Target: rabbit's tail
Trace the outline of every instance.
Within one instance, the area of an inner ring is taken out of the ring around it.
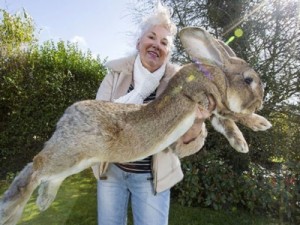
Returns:
[[[29,163],[19,174],[14,180],[8,189],[4,194],[0,202],[0,225],[15,225],[21,217],[24,208],[27,202],[35,189],[39,184],[39,180],[34,176],[33,169],[33,163]]]

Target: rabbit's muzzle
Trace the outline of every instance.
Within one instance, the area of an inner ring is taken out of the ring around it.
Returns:
[[[263,105],[263,103],[262,99],[253,99],[253,101],[251,101],[245,105],[245,108],[247,112],[245,113],[248,114],[253,113],[261,109]]]
[[[263,96],[259,93],[247,92],[245,89],[243,93],[243,91],[230,90],[227,92],[228,102],[228,106],[229,110],[235,113],[244,114],[251,114],[262,108],[263,102]]]

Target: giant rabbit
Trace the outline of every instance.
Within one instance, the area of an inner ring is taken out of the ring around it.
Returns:
[[[236,150],[243,153],[248,152],[248,145],[235,122],[239,122],[255,131],[268,129],[272,125],[263,117],[254,113],[263,106],[263,85],[257,73],[243,60],[237,57],[229,47],[215,38],[202,28],[196,27],[187,27],[180,31],[179,36],[184,48],[193,61],[192,63],[185,65],[173,76],[164,92],[157,99],[146,105],[122,104],[93,100],[80,101],[68,107],[58,122],[55,131],[52,136],[45,144],[43,150],[34,157],[33,162],[29,163],[18,175],[4,194],[0,202],[0,225],[16,224],[20,218],[26,204],[34,190],[39,186],[37,205],[42,210],[47,209],[55,198],[57,192],[61,184],[67,177],[80,172],[100,162],[127,162],[147,157],[165,149],[177,140],[192,126],[196,116],[195,107],[207,108],[208,96],[212,97],[216,104],[211,121],[214,128],[225,136]]]

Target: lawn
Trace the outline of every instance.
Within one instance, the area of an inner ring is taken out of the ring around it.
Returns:
[[[24,225],[78,225],[97,225],[96,214],[96,182],[89,169],[81,173],[68,178],[61,187],[59,191],[56,199],[52,204],[50,208],[43,212],[40,212],[35,205],[36,195],[36,191],[26,206],[21,221],[17,224]],[[277,222],[273,219],[249,214],[245,212],[238,211],[234,212],[215,211],[210,209],[190,207],[184,207],[172,200],[170,214],[169,224],[172,225],[252,225],[281,225],[284,223]],[[0,184],[0,194],[4,192],[8,185],[5,181]],[[128,225],[132,225],[132,220],[130,216]]]

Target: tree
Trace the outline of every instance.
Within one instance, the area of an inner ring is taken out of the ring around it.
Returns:
[[[11,54],[15,52],[19,52],[23,47],[23,49],[35,43],[37,40],[34,33],[35,31],[33,20],[30,16],[25,10],[21,13],[13,15],[2,9],[0,9],[0,13],[2,14],[2,22],[0,25],[0,56],[3,57],[7,55]]]
[[[68,106],[77,101],[87,99],[94,99],[98,86],[106,71],[100,58],[94,58],[90,51],[84,52],[80,51],[76,44],[66,43],[61,41],[56,43],[50,40],[39,46],[34,37],[34,28],[32,20],[29,16],[20,18],[18,15],[11,15],[4,11],[4,15],[3,20],[0,24],[2,43],[1,41],[0,74],[0,161],[1,166],[0,177],[4,177],[9,172],[15,172],[22,168],[27,163],[42,149],[44,142],[48,140],[55,128],[55,124]]]

